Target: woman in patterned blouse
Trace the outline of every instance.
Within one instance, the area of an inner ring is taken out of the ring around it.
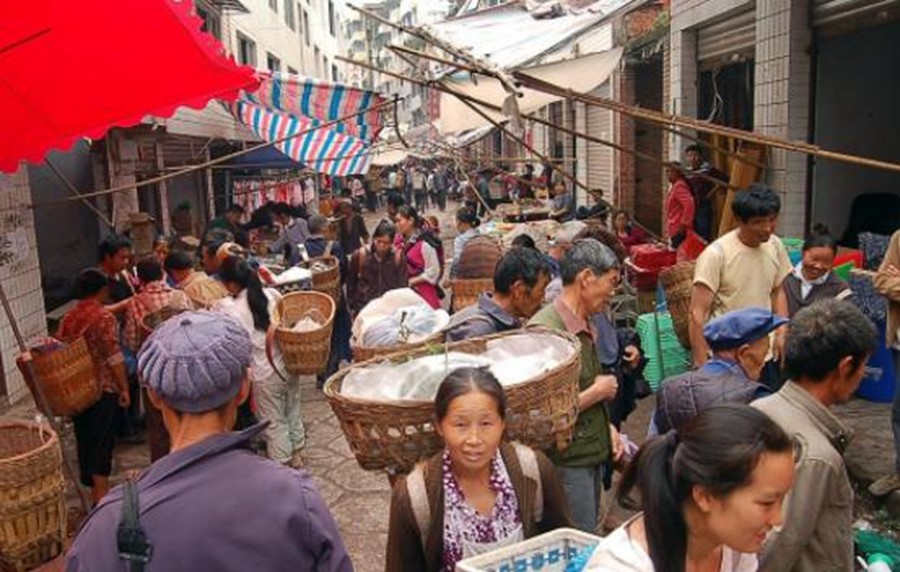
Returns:
[[[512,544],[541,533],[571,524],[562,487],[552,464],[543,454],[517,443],[504,443],[506,397],[498,381],[487,369],[463,368],[452,372],[440,386],[435,401],[436,430],[446,444],[444,450],[418,466],[394,487],[391,506],[386,571],[453,571],[460,560]]]

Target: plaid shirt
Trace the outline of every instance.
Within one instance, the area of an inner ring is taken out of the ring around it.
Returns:
[[[142,324],[145,317],[166,307],[181,310],[189,310],[193,308],[193,304],[184,292],[172,289],[162,281],[158,281],[145,284],[140,293],[131,298],[130,302],[125,312],[125,320],[123,336],[123,342],[131,350],[137,353],[147,334]]]
[[[101,388],[104,392],[117,393],[117,385],[111,366],[123,363],[124,359],[118,339],[118,325],[115,317],[104,306],[94,299],[79,301],[77,305],[64,316],[57,331],[56,338],[66,343],[72,343],[82,336],[84,337],[93,360]]]

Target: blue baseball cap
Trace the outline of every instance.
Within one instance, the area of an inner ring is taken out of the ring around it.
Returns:
[[[786,318],[775,315],[771,311],[756,307],[752,307],[729,312],[707,323],[702,332],[712,351],[735,348],[756,341],[764,337],[777,328],[790,321]]]

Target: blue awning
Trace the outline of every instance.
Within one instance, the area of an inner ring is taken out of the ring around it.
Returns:
[[[253,151],[237,157],[227,164],[237,166],[246,166],[249,168],[272,169],[301,169],[304,167],[302,163],[297,162],[282,153],[274,147],[271,146]]]

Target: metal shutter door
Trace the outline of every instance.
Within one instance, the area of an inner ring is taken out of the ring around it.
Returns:
[[[702,61],[717,58],[727,58],[736,53],[753,53],[755,49],[756,15],[755,7],[751,7],[720,22],[699,28],[697,34],[697,45],[698,61]]]

